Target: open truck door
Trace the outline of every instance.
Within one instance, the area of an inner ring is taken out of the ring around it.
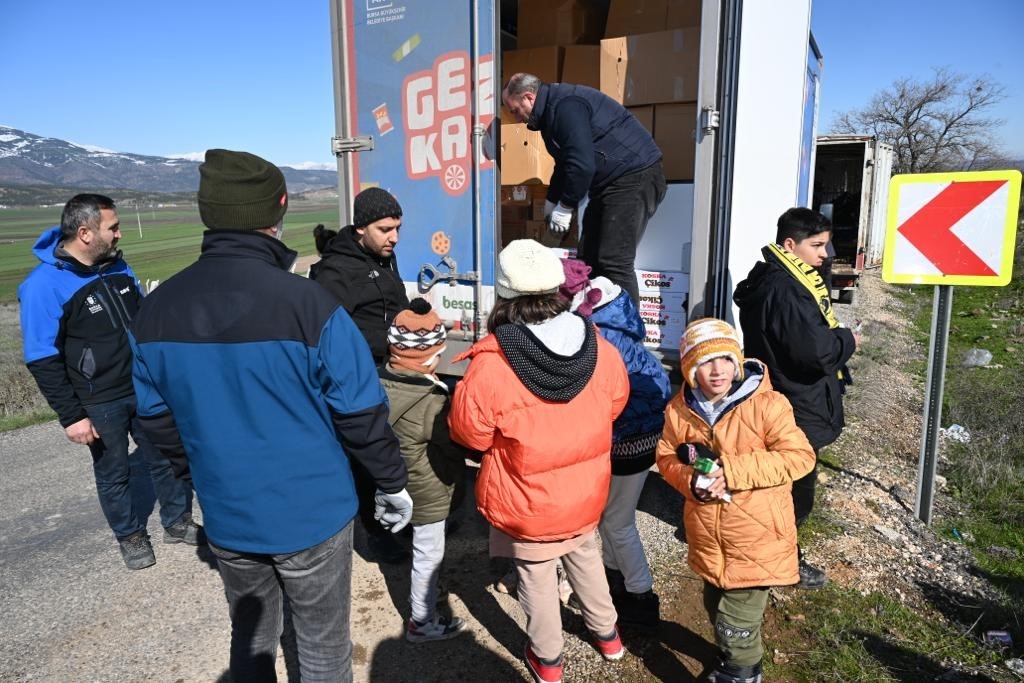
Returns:
[[[496,188],[495,165],[485,152],[500,93],[494,66],[494,7],[492,1],[438,0],[405,3],[386,0],[331,0],[331,10],[337,133],[332,145],[339,162],[340,214],[344,223],[350,222],[352,199],[360,190],[377,185],[394,194],[403,208],[403,220],[396,252],[401,276],[410,297],[424,296],[450,326],[450,347],[466,346],[483,332],[482,315],[490,309],[493,296]]]

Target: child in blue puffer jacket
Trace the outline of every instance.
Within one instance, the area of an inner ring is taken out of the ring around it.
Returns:
[[[653,579],[636,524],[636,507],[648,473],[655,460],[655,450],[663,428],[665,407],[671,397],[671,386],[667,373],[658,360],[643,346],[644,327],[637,308],[628,292],[604,277],[589,280],[590,267],[576,259],[562,259],[566,280],[559,292],[572,302],[572,310],[591,319],[597,326],[602,336],[617,348],[627,368],[630,384],[630,397],[623,412],[613,425],[612,480],[608,501],[599,525],[605,569],[621,627],[652,631],[659,622],[659,598],[653,590]]]

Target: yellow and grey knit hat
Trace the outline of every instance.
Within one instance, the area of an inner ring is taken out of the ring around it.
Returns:
[[[691,388],[696,387],[696,369],[703,363],[719,357],[728,357],[736,366],[736,379],[743,379],[743,353],[739,338],[734,328],[722,320],[711,318],[702,318],[690,322],[684,332],[680,341],[681,367],[684,378]]]

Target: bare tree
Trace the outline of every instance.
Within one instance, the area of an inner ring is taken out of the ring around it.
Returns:
[[[952,72],[945,68],[937,68],[929,82],[904,77],[876,94],[867,107],[839,114],[833,125],[833,132],[851,134],[872,134],[893,145],[895,154],[894,173],[911,173],[982,170],[991,169],[1006,163],[995,136],[995,131],[1004,121],[986,116],[992,107],[1005,98],[1005,88],[986,75],[972,76]]]

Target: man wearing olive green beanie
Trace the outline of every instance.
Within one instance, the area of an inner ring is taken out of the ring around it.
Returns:
[[[134,377],[142,426],[179,476],[194,480],[212,552],[216,555],[232,621],[231,676],[236,681],[273,680],[284,596],[289,598],[299,641],[299,666],[304,681],[351,681],[350,598],[353,519],[357,506],[349,459],[358,460],[377,486],[377,516],[385,527],[398,531],[412,516],[412,502],[405,490],[407,473],[397,440],[387,422],[388,408],[367,343],[342,307],[319,284],[287,272],[296,255],[279,240],[288,202],[285,179],[278,168],[253,154],[214,149],[200,167],[199,211],[207,228],[198,261],[160,285],[142,304],[133,322]]]

